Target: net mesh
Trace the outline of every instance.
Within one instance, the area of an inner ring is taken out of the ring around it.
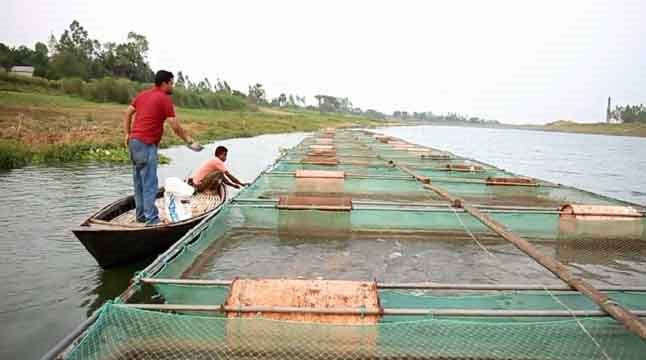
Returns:
[[[547,287],[541,291],[379,290],[381,307],[393,309],[437,309],[581,311],[598,310],[598,306],[580,293],[547,290],[564,283],[468,213],[448,206],[447,202],[403,171],[403,166],[419,175],[431,177],[433,184],[484,209],[493,219],[529,241],[542,252],[564,263],[574,274],[598,286],[646,286],[646,221],[643,217],[627,221],[603,220],[592,222],[564,221],[555,209],[563,203],[624,204],[619,201],[580,190],[541,182],[537,187],[485,185],[488,176],[517,176],[486,164],[433,149],[412,151],[404,144],[387,144],[361,132],[336,132],[333,142],[337,165],[303,164],[316,140],[305,140],[196,232],[182,240],[173,256],[160,260],[161,267],[153,273],[139,276],[159,279],[303,278],[389,282],[427,282],[491,284],[529,284]],[[377,325],[329,325],[251,318],[227,318],[217,313],[168,313],[140,310],[110,303],[102,307],[100,317],[69,355],[70,359],[178,359],[271,358],[362,359],[366,358],[427,359],[642,359],[646,343],[611,318],[502,316],[496,317],[383,316]],[[153,288],[168,304],[215,305],[226,303],[229,286],[156,283]],[[349,197],[354,201],[352,211],[286,210],[275,207],[281,195]],[[616,291],[607,293],[611,299],[631,310],[646,310],[645,292]],[[312,180],[295,178],[296,170],[329,170],[346,172],[343,179]],[[446,165],[472,167],[478,171],[455,171]]]
[[[584,319],[580,321],[601,346],[595,345],[574,320],[528,322],[524,321],[484,322],[465,319],[455,320],[437,318],[359,326],[310,324],[252,318],[229,318],[172,314],[125,308],[109,303],[102,308],[97,323],[70,355],[70,359],[320,359],[521,359],[642,359],[646,346],[642,340],[628,332],[611,319]]]

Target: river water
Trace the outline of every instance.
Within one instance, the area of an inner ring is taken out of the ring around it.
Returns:
[[[133,272],[146,266],[146,261],[128,267],[106,271],[101,270],[70,231],[92,212],[131,191],[130,166],[98,165],[77,165],[56,167],[30,167],[0,173],[0,194],[3,202],[0,211],[0,291],[0,320],[4,324],[0,331],[0,358],[37,358],[105,301],[118,295],[126,286]],[[646,183],[643,179],[646,169],[646,139],[626,137],[554,133],[531,131],[429,126],[380,129],[388,134],[424,145],[433,146],[487,162],[510,171],[578,187],[629,201],[646,205]],[[278,156],[279,148],[294,146],[304,137],[303,133],[228,140],[209,145],[203,153],[193,153],[182,146],[161,151],[172,159],[172,163],[159,169],[160,180],[172,176],[184,177],[196,166],[211,155],[216,144],[229,147],[229,168],[242,180],[251,180]]]
[[[145,267],[146,261],[128,267],[103,271],[70,231],[91,214],[111,202],[132,192],[131,166],[101,164],[52,167],[29,167],[0,173],[0,191],[2,202],[0,213],[0,292],[0,332],[0,359],[37,359],[104,302],[115,297],[125,289],[134,271]],[[195,153],[184,147],[176,147],[160,151],[172,159],[171,164],[159,168],[160,185],[167,176],[186,177],[199,163],[212,156],[216,144],[229,147],[228,167],[241,181],[250,181],[280,155],[279,149],[292,147],[301,141],[305,134],[282,135],[269,135],[223,141],[208,146],[201,153]]]

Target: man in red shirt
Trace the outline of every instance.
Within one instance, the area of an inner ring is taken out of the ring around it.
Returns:
[[[193,173],[189,180],[198,192],[204,192],[211,191],[215,192],[219,191],[220,185],[223,183],[236,188],[249,185],[238,180],[234,175],[230,173],[228,169],[224,163],[227,159],[228,153],[228,149],[223,146],[218,146],[215,151],[214,157],[203,162]]]
[[[171,96],[173,88],[173,73],[163,70],[156,72],[154,87],[140,92],[134,99],[124,115],[125,144],[128,148],[133,165],[134,196],[136,209],[136,221],[152,225],[160,222],[157,208],[155,204],[156,195],[158,191],[157,166],[158,162],[157,151],[163,132],[164,122],[168,121],[174,132],[188,144],[191,149],[198,151],[202,149],[201,145],[193,140],[181,126],[175,115],[174,105]],[[134,114],[134,124],[132,120]]]

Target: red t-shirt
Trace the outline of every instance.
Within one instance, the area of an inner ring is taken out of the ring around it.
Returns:
[[[134,124],[131,127],[130,138],[135,138],[147,144],[159,144],[163,133],[163,129],[164,121],[170,117],[175,117],[175,112],[172,98],[158,87],[154,87],[140,92],[133,100],[131,105],[136,109]]]

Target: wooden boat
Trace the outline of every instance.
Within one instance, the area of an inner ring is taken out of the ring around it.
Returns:
[[[127,196],[112,203],[92,215],[77,228],[72,231],[102,268],[106,268],[124,264],[144,257],[157,255],[167,249],[203,219],[218,211],[226,199],[226,191],[223,186],[218,195],[194,195],[192,202],[198,205],[193,207],[193,216],[183,221],[167,223],[149,226],[135,222],[134,215],[135,204],[133,195]],[[157,195],[157,204],[162,219],[167,217],[163,209],[164,191],[162,186]]]

